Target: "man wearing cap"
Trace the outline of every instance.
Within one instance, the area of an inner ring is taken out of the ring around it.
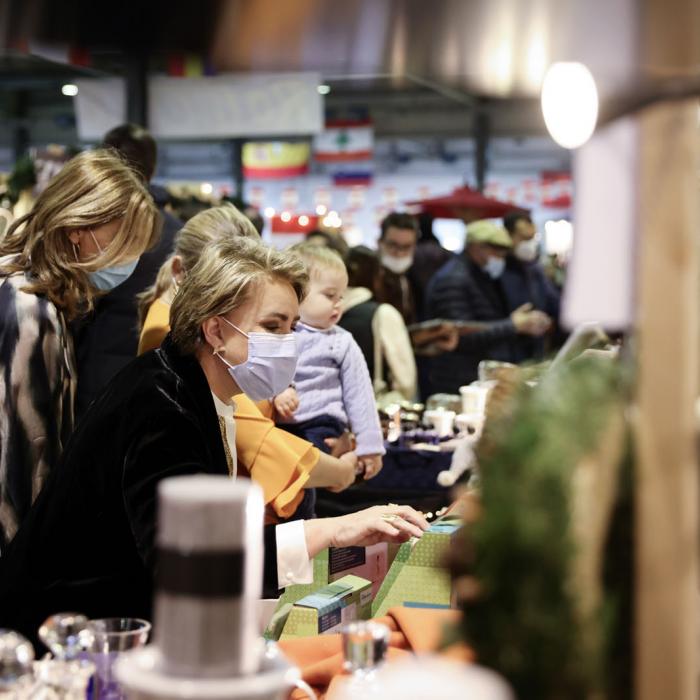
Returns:
[[[514,310],[510,311],[502,282],[507,256],[513,245],[506,229],[483,219],[467,226],[467,241],[463,254],[452,259],[435,275],[428,288],[426,309],[430,317],[480,322],[484,325],[477,330],[462,336],[455,351],[443,355],[432,362],[431,382],[433,391],[454,393],[463,385],[477,379],[478,365],[481,360],[488,359],[517,362],[517,339],[522,336],[540,337],[551,325],[551,319],[543,312],[532,308],[531,304],[525,304]]]
[[[513,310],[527,303],[531,303],[533,308],[544,312],[555,322],[559,318],[560,302],[560,295],[553,283],[549,280],[540,262],[536,229],[528,213],[521,211],[514,211],[504,216],[503,223],[510,236],[513,246],[506,259],[506,266],[503,273],[502,282],[509,308]],[[519,362],[531,359],[542,359],[545,353],[545,342],[543,337],[520,335],[516,342],[515,359]]]

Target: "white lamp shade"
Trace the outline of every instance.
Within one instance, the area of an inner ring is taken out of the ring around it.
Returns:
[[[554,141],[565,148],[574,149],[582,145],[590,138],[594,131],[598,114],[598,93],[593,76],[584,64],[572,62],[562,62],[551,65],[544,78],[541,95],[541,105],[546,126]]]

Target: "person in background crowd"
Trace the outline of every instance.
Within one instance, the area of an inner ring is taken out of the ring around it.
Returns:
[[[92,314],[73,327],[78,371],[78,383],[76,397],[76,417],[82,416],[92,401],[112,377],[135,357],[138,344],[138,322],[135,296],[154,283],[159,268],[172,251],[175,234],[182,224],[179,220],[160,207],[163,224],[162,234],[156,246],[142,256],[135,270],[129,278],[98,301]],[[157,151],[155,139],[144,129],[131,123],[113,128],[104,138],[104,147],[115,149],[147,186],[155,172]]]
[[[347,452],[338,459],[321,452],[310,443],[276,427],[270,417],[272,408],[266,400],[266,416],[254,401],[243,393],[234,397],[235,408],[233,415],[237,425],[235,438],[239,472],[254,479],[261,485],[268,508],[268,520],[293,517],[303,497],[303,488],[324,487],[336,491],[342,490],[354,481],[357,459],[353,452]],[[174,254],[162,267],[155,285],[139,296],[139,312],[142,324],[139,354],[158,348],[170,330],[170,310],[176,293],[207,247],[217,242],[246,238],[258,240],[259,236],[250,221],[231,205],[222,205],[199,213],[187,222],[176,237]]]
[[[79,610],[89,617],[134,617],[152,619],[153,574],[157,566],[156,513],[158,483],[169,477],[200,473],[236,476],[235,422],[231,415],[231,397],[245,391],[255,398],[288,385],[294,371],[295,343],[292,332],[308,277],[300,261],[247,238],[208,245],[193,270],[189,270],[171,308],[172,331],[159,349],[135,359],[111,381],[78,426],[63,455],[6,554],[0,560],[0,625],[34,638],[39,625],[49,615],[61,610]],[[328,546],[364,546],[382,541],[403,542],[429,528],[425,519],[411,507],[381,506],[337,518],[265,526],[264,531],[265,593],[269,597],[281,586],[313,582],[313,557]],[[223,434],[218,419],[226,421]]]
[[[365,356],[377,400],[388,393],[399,394],[402,399],[415,400],[417,386],[416,365],[410,338],[402,317],[392,305],[375,302],[372,289],[379,271],[379,261],[375,252],[363,245],[350,249],[346,261],[349,285],[343,301],[343,314],[337,325],[351,333]]]
[[[424,269],[422,263],[416,264],[416,254],[419,238],[419,231],[417,219],[408,213],[392,212],[381,223],[381,232],[378,244],[381,266],[373,291],[377,302],[390,304],[399,311],[408,327],[417,362],[421,398],[425,400],[433,391],[428,370],[435,356],[455,349],[459,341],[459,335],[455,325],[446,320],[427,315],[425,304],[421,299],[425,291],[418,281],[426,277],[439,256],[434,249],[435,244],[428,242],[430,263]],[[414,325],[419,318],[425,320],[435,319],[443,322]],[[410,275],[414,265],[417,269],[415,276]],[[422,308],[417,307],[417,300],[421,300]]]
[[[406,213],[392,212],[383,219],[380,226],[380,237],[378,243],[381,264],[380,273],[375,289],[375,296],[379,302],[391,304],[400,312],[407,326],[414,323],[418,317],[412,286],[407,274],[414,262],[419,233],[416,218]]]
[[[431,385],[435,391],[455,393],[459,387],[477,379],[479,361],[489,359],[512,362],[517,359],[516,339],[521,335],[540,337],[551,327],[551,320],[546,314],[526,304],[512,311],[509,309],[502,281],[507,255],[512,246],[512,242],[506,230],[488,221],[478,221],[467,226],[467,240],[463,254],[452,259],[435,275],[428,288],[427,307],[430,314],[440,318],[483,322],[483,328],[462,336],[456,350],[432,361],[430,372]]]
[[[344,260],[350,248],[342,235],[339,231],[330,231],[318,229],[314,229],[306,234],[304,243],[326,247],[336,251]]]
[[[336,252],[321,246],[298,244],[287,251],[301,258],[307,266],[310,277],[308,294],[300,306],[301,319],[295,330],[299,355],[293,385],[276,395],[274,401],[278,424],[293,433],[308,440],[324,450],[324,439],[338,437],[349,428],[356,436],[356,451],[364,479],[371,479],[380,471],[385,450],[370,377],[363,354],[351,334],[337,325],[341,315],[342,301],[349,280],[343,261]],[[313,513],[314,496],[310,492],[302,507],[305,513]]]
[[[259,235],[262,235],[265,223],[259,209],[246,202],[241,197],[228,195],[221,198],[221,204],[230,203],[250,220]]]
[[[207,201],[193,194],[181,194],[172,196],[172,208],[175,215],[182,223],[186,222],[194,216],[212,206],[211,201]]]
[[[0,243],[0,326],[2,375],[0,421],[0,556],[26,515],[49,474],[55,467],[73,427],[76,371],[73,344],[66,324],[92,308],[99,295],[127,279],[145,250],[157,239],[159,222],[156,207],[139,178],[122,160],[104,149],[80,154],[68,162],[39,196],[30,212],[14,222]]]
[[[434,275],[452,256],[451,252],[442,247],[433,231],[433,224],[434,218],[429,214],[423,213],[418,216],[419,236],[416,246],[413,263],[407,273],[411,286],[418,319],[425,320],[425,296],[428,285]]]
[[[514,310],[526,304],[547,314],[555,324],[559,317],[560,303],[560,296],[558,291],[547,277],[543,268],[539,261],[539,249],[535,227],[529,215],[520,211],[515,211],[504,217],[503,223],[511,238],[513,246],[506,259],[506,266],[503,273],[503,287],[509,309]],[[531,359],[543,359],[545,352],[545,336],[532,336],[520,335],[515,342],[513,355],[514,361],[519,362]]]

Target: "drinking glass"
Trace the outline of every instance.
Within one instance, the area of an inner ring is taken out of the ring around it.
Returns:
[[[120,653],[143,646],[147,643],[151,625],[148,621],[135,618],[106,618],[89,621],[88,628],[92,636],[89,651],[89,657],[96,667],[94,689],[94,700],[126,700],[126,696],[122,691],[113,674],[113,665]]]

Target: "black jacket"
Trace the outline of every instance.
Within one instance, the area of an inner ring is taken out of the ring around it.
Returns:
[[[547,277],[540,263],[535,261],[531,262],[522,262],[510,254],[506,259],[506,267],[503,274],[502,283],[509,310],[512,311],[529,302],[536,309],[543,311],[551,317],[555,324],[558,322],[560,307],[560,296],[558,291]],[[545,352],[545,338],[521,335],[516,339],[514,359],[518,362],[534,359],[543,359]]]
[[[76,419],[81,418],[90,404],[115,375],[136,357],[140,331],[138,323],[136,296],[154,283],[160,267],[173,251],[175,236],[183,222],[170,214],[161,210],[163,225],[161,236],[156,247],[142,255],[133,273],[126,281],[98,300],[94,312],[73,326],[78,381],[75,404]]]
[[[80,611],[91,617],[133,616],[151,618],[152,576],[156,560],[155,542],[157,484],[166,477],[196,473],[229,474],[216,412],[206,377],[195,357],[181,355],[168,336],[161,347],[134,360],[106,388],[77,427],[62,456],[9,548],[0,560],[0,626],[15,629],[34,639],[38,626],[48,615],[62,611]],[[274,526],[265,527],[265,569],[270,590],[276,589],[276,550]]]
[[[452,259],[435,274],[428,287],[426,305],[426,318],[439,318],[455,320],[473,320],[487,323],[483,330],[463,336],[456,351],[431,359],[430,383],[432,392],[456,393],[459,387],[477,379],[478,363],[484,359],[514,361],[514,341],[518,335],[511,320],[501,282],[493,280],[464,255]]]

